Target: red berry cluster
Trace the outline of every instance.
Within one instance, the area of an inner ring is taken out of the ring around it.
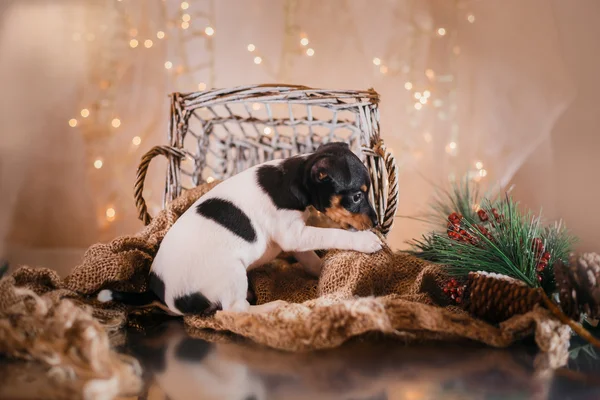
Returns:
[[[546,251],[543,243],[540,238],[534,238],[532,242],[532,250],[536,259],[538,259],[538,262],[536,266],[537,276],[539,282],[542,282],[543,278],[542,274],[547,267],[549,263],[551,256],[550,252]]]
[[[466,285],[462,285],[455,279],[453,278],[448,281],[443,289],[444,293],[457,304],[461,304],[463,302],[463,298],[464,292],[466,288]]]
[[[455,212],[448,216],[447,234],[451,239],[462,242],[467,242],[476,245],[478,242],[477,238],[472,235],[461,227],[461,223],[463,216]]]

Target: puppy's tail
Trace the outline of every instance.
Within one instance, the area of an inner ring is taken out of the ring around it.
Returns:
[[[104,303],[107,302],[114,301],[123,303],[127,305],[136,306],[147,306],[155,304],[160,303],[160,299],[151,291],[139,293],[123,292],[105,289],[100,291],[97,295],[97,300]]]

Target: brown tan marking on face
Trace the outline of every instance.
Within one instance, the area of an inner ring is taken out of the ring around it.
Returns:
[[[352,227],[358,230],[364,230],[372,227],[372,221],[367,215],[361,214],[354,214],[347,210],[340,204],[341,196],[337,195],[332,197],[330,207],[326,209],[325,213],[330,219],[339,224],[344,228]]]
[[[362,185],[360,189],[362,189],[360,190],[366,193],[367,191],[367,187],[366,185]]]

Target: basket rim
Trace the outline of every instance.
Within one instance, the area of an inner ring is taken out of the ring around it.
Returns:
[[[186,104],[193,103],[197,106],[206,101],[210,101],[212,105],[225,103],[249,101],[255,99],[265,103],[275,103],[285,99],[286,101],[293,100],[311,100],[318,103],[318,99],[327,100],[335,99],[338,103],[342,99],[363,99],[374,105],[378,105],[380,98],[379,93],[372,88],[364,90],[332,89],[314,88],[303,85],[269,83],[264,84],[245,85],[226,88],[214,88],[209,90],[190,92],[171,92],[170,97]]]

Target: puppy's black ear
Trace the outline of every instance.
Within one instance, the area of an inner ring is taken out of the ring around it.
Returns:
[[[314,182],[326,182],[332,179],[329,172],[332,166],[330,157],[322,157],[313,164],[311,168],[311,177]]]
[[[343,142],[331,142],[329,143],[320,145],[317,151],[321,151],[331,149],[339,149],[348,150],[351,148],[350,147],[347,143]]]

